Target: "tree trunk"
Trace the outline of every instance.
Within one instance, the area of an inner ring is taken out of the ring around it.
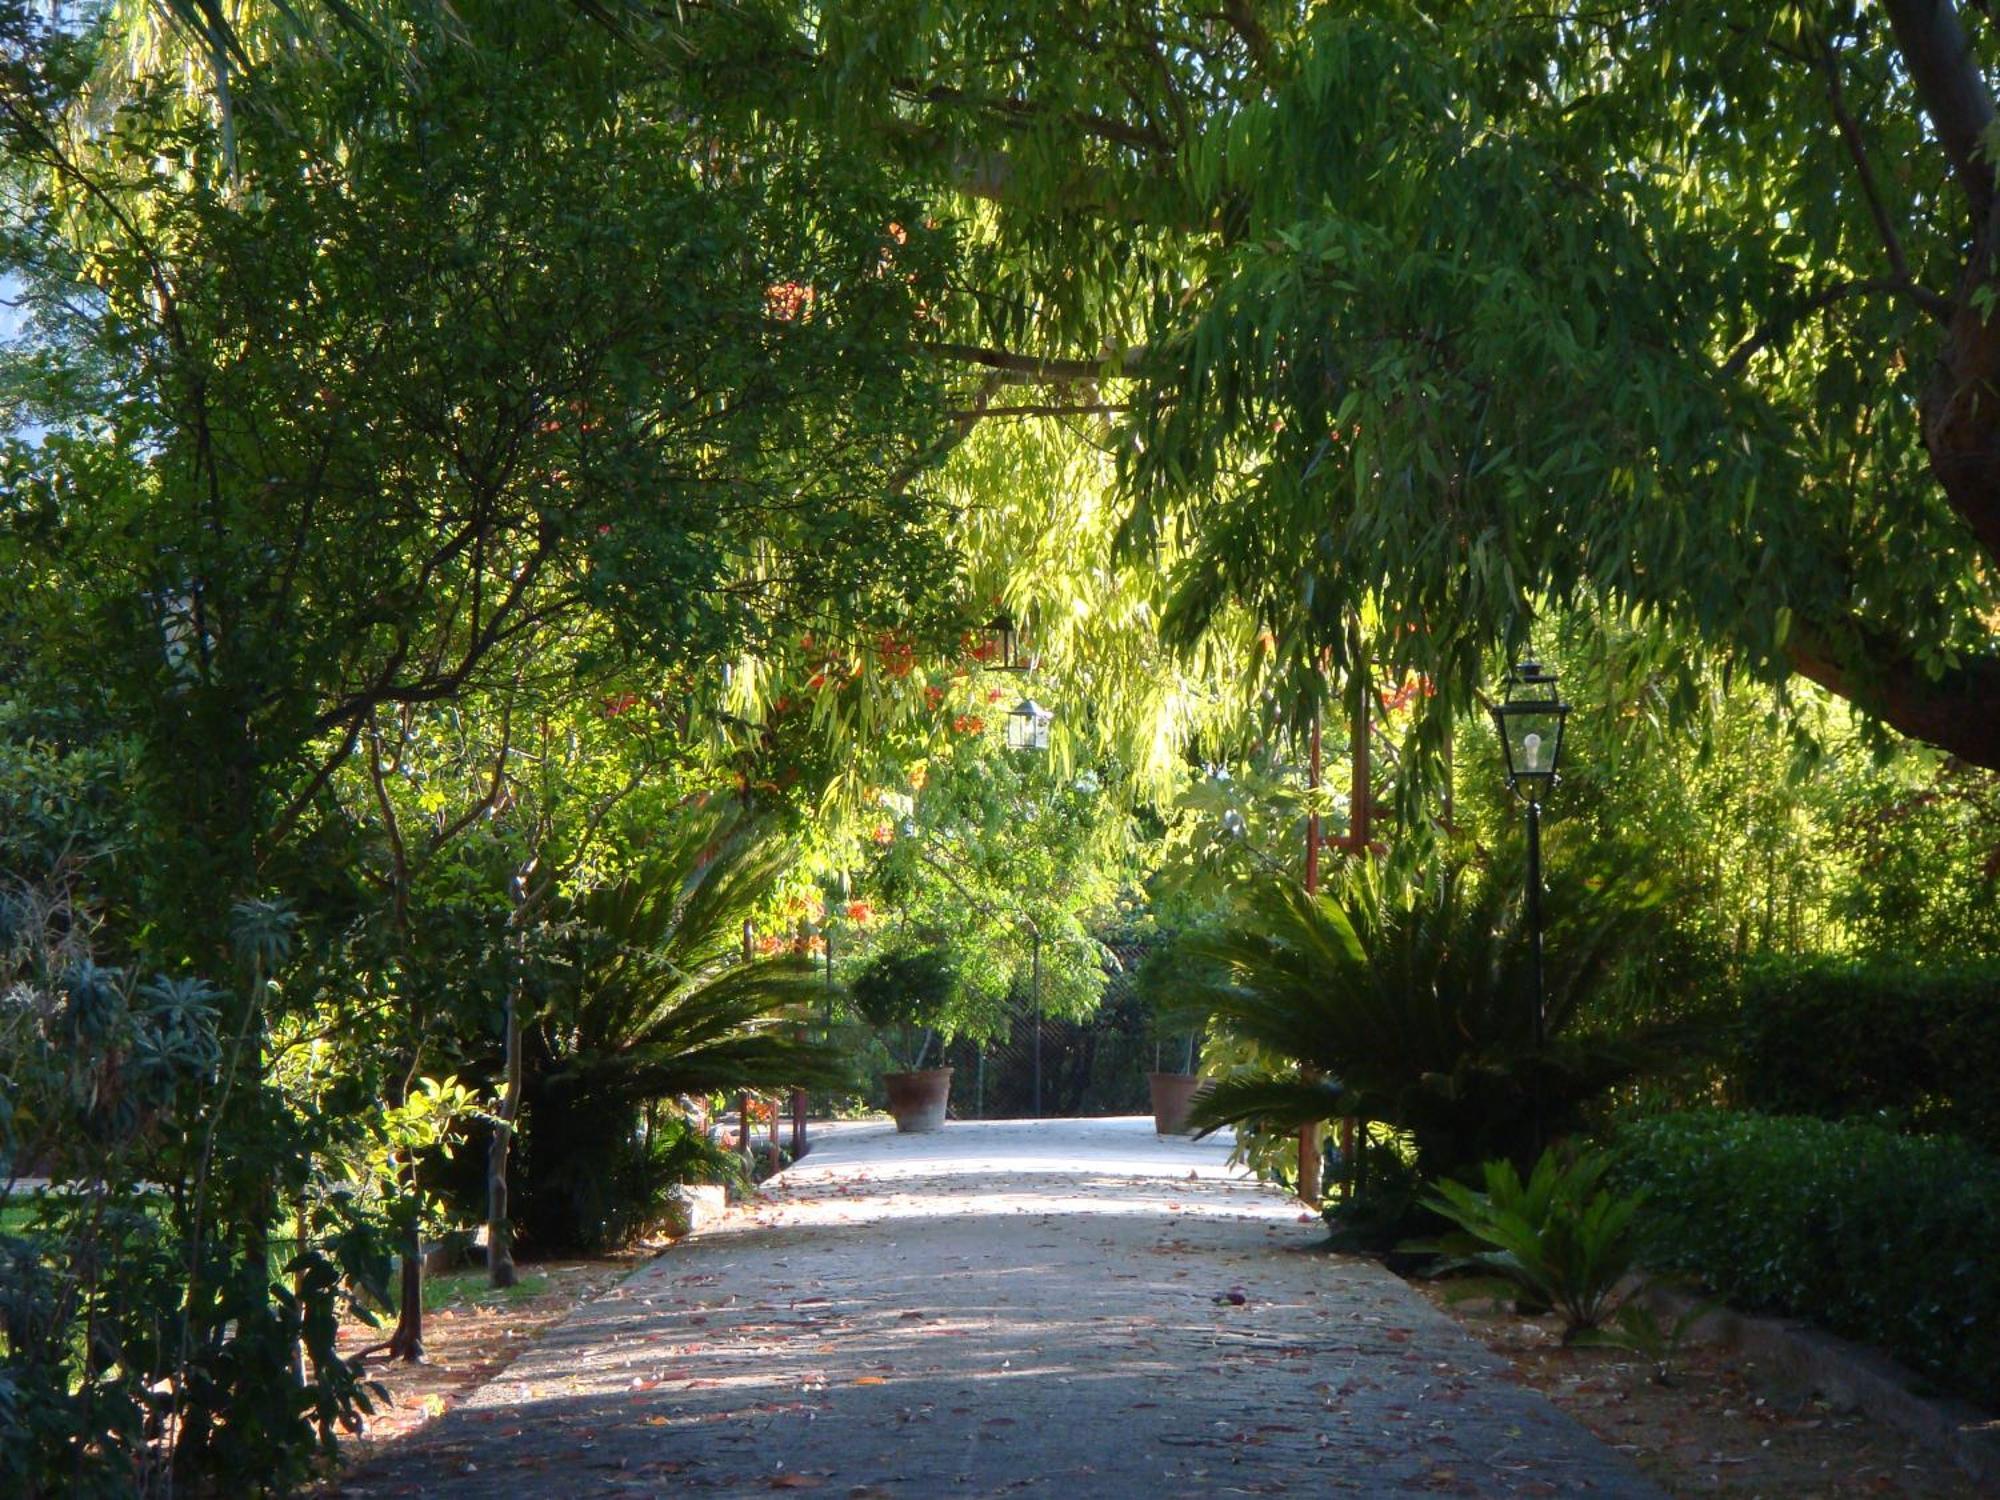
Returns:
[[[505,1005],[505,1085],[492,1130],[487,1163],[487,1250],[489,1285],[497,1290],[515,1285],[516,1276],[511,1244],[508,1169],[515,1124],[519,1115],[522,1087],[521,1028],[519,982],[509,984]]]
[[[514,908],[510,925],[510,974],[504,1005],[504,1087],[492,1129],[487,1162],[487,1258],[489,1286],[502,1289],[515,1285],[516,1275],[512,1253],[508,1171],[515,1126],[519,1116],[523,1082],[521,1001],[525,975],[522,928],[527,904],[527,880],[533,869],[532,862],[513,876]]]
[[[414,1218],[406,1234],[400,1269],[399,1310],[397,1323],[387,1346],[387,1355],[413,1363],[423,1363],[425,1356],[423,1345],[423,1267],[421,1218]],[[413,1156],[405,1159],[414,1191],[416,1164]]]

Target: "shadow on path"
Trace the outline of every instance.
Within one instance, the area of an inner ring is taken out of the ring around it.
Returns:
[[[898,1137],[886,1128],[838,1132],[723,1225],[673,1249],[542,1338],[504,1375],[344,1486],[350,1496],[762,1495],[797,1490],[851,1498],[991,1495],[1141,1497],[1279,1494],[1658,1495],[1622,1458],[1502,1372],[1506,1367],[1374,1263],[1310,1251],[1323,1232],[1298,1206],[1231,1173],[1222,1143],[1159,1142],[1144,1121],[958,1123],[931,1137]]]

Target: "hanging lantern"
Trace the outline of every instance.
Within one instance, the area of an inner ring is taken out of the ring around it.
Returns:
[[[1031,699],[1024,699],[1007,715],[1006,742],[1009,749],[1045,752],[1049,747],[1049,732],[1053,713]]]
[[[979,633],[980,643],[974,655],[987,669],[1022,673],[1032,670],[1034,659],[1024,654],[1019,629],[1010,615],[1003,611],[995,616]]]

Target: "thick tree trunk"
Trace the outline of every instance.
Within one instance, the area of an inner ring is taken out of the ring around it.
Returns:
[[[1785,647],[1792,670],[1870,713],[1903,734],[1933,746],[1976,766],[2000,772],[2000,658],[1987,656],[1968,660],[1934,680],[1903,644],[1886,631],[1850,625],[1841,645],[1834,644],[1832,633],[1796,625]]]

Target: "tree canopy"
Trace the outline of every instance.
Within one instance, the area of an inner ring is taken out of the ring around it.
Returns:
[[[1592,600],[1697,634],[1772,679],[1802,672],[1902,730],[1986,767],[2000,763],[1988,634],[1995,555],[1988,327],[1992,166],[1978,144],[1992,117],[1993,24],[1943,1],[1598,6],[1233,3],[1199,14],[1161,5],[859,3],[807,7],[766,4],[696,18],[690,67],[718,108],[776,108],[877,148],[929,186],[936,213],[966,227],[967,260],[930,351],[984,401],[1001,389],[1051,409],[1113,402],[1128,554],[1174,562],[1169,635],[1191,643],[1229,601],[1251,609],[1289,662],[1346,661],[1351,616],[1379,610],[1385,663],[1430,672],[1462,708],[1498,643],[1517,643],[1550,606]]]

